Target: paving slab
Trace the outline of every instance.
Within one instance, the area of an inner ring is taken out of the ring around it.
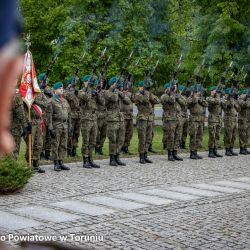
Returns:
[[[226,187],[214,185],[202,183],[198,184],[191,184],[190,186],[202,189],[214,191],[225,193],[238,193],[242,192],[242,189],[239,189],[230,187]]]
[[[234,181],[220,181],[216,182],[213,182],[213,184],[224,186],[232,187],[245,190],[250,190],[250,184],[243,183]]]
[[[56,223],[68,221],[73,221],[78,219],[82,217],[79,216],[64,212],[55,210],[50,208],[42,207],[38,206],[34,206],[32,207],[26,207],[14,209],[11,211],[14,211],[24,215],[33,217],[39,219],[46,220],[52,222],[56,222]]]
[[[150,204],[155,205],[162,205],[169,204],[177,201],[174,200],[166,199],[165,199],[154,196],[137,193],[136,193],[130,192],[132,193],[124,193],[116,194],[113,196],[124,199],[128,199],[136,201]]]
[[[161,189],[150,189],[152,190],[147,190],[139,192],[142,193],[152,195],[154,195],[171,199],[176,200],[180,200],[184,201],[196,199],[200,199],[202,197],[193,195],[180,193],[179,192],[169,191]]]
[[[100,204],[114,208],[121,209],[129,210],[133,209],[137,209],[147,207],[147,205],[145,204],[136,203],[136,202],[127,201],[120,199],[104,196],[96,196],[98,197],[94,197],[85,199],[87,201],[91,203],[95,203]]]
[[[50,205],[65,209],[80,213],[87,214],[93,216],[103,215],[108,214],[115,212],[115,210],[107,208],[100,206],[94,205],[84,202],[68,200],[69,201],[58,202]]]
[[[241,177],[233,180],[243,182],[250,183],[250,177]]]
[[[43,223],[30,219],[19,216],[6,212],[0,211],[0,227],[9,230],[19,230],[21,229],[34,227],[42,225]]]

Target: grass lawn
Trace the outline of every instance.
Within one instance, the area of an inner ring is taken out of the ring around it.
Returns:
[[[163,150],[162,143],[162,136],[163,132],[161,126],[155,126],[154,129],[154,134],[153,147],[156,152],[157,150],[157,154],[166,154],[166,151]],[[138,139],[137,132],[136,128],[134,128],[134,132],[130,147],[129,148],[131,155],[129,156],[133,156],[138,155]],[[79,146],[77,149],[77,153],[78,157],[74,158],[70,158],[66,157],[65,162],[69,162],[80,161],[82,160],[81,155],[81,140],[82,142],[81,136],[79,142]],[[103,150],[104,154],[103,156],[94,156],[95,159],[99,159],[108,158],[108,139],[106,139]],[[208,143],[208,131],[206,127],[204,131],[203,142],[203,146],[202,151],[207,151]],[[19,159],[24,161],[24,157],[25,151],[26,146],[24,142],[22,142],[21,147]],[[220,144],[220,148],[224,148],[223,143],[223,129],[221,132]],[[235,143],[235,147],[238,148],[239,146],[239,141],[238,136]],[[46,161],[42,161],[41,164],[48,164],[48,162]],[[187,147],[188,149],[189,141],[189,136],[187,139]],[[189,149],[185,150],[181,150],[181,152],[189,152]]]

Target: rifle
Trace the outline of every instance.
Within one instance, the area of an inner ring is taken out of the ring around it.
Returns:
[[[109,65],[111,61],[111,56],[109,56],[102,68],[101,72],[99,73],[101,73],[98,85],[98,89],[99,93],[102,89],[103,88],[105,88],[105,86],[101,85],[101,81],[105,82],[103,81],[105,81],[104,79],[104,75],[106,72]]]
[[[149,64],[153,57],[153,52],[151,52],[149,57],[148,57],[146,65],[147,67],[145,72],[144,85],[145,88],[149,88],[150,86],[150,82],[149,84],[150,80],[150,71]]]
[[[177,84],[176,77],[177,79],[177,75],[180,69],[182,63],[182,59],[183,57],[182,52],[180,56],[176,61],[176,63],[172,79],[170,83],[170,91],[174,90],[173,89],[174,82],[176,82]]]
[[[131,73],[130,72],[125,80],[124,89],[125,90],[131,90],[133,85],[133,81],[134,75]],[[140,59],[140,57],[133,66],[132,65],[133,70],[139,65]]]

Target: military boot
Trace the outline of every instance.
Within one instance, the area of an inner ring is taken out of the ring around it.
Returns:
[[[229,148],[225,148],[225,155],[228,156],[232,156],[232,154]]]
[[[195,150],[195,154],[197,159],[203,159],[203,157],[199,155],[198,156],[197,150]]]
[[[113,157],[115,157],[115,160],[118,165],[122,166],[126,166],[126,164],[121,161],[119,155],[120,154],[117,154]]]
[[[45,170],[41,168],[40,168],[39,164],[39,160],[33,160],[33,168],[35,172],[41,173],[45,173]]]
[[[45,155],[43,151],[40,153],[40,160],[45,160]]]
[[[164,150],[167,149],[167,144],[165,143],[163,143],[163,148]]]
[[[175,161],[173,154],[174,153],[170,150],[168,150],[168,161]]]
[[[73,146],[72,151],[72,157],[76,157],[77,156],[76,153],[76,148],[77,147]]]
[[[217,152],[217,148],[216,147],[212,150],[214,151],[214,155],[217,157],[224,157]]]
[[[101,147],[97,146],[95,148],[95,155],[100,155],[100,148]]]
[[[216,155],[214,153],[214,149],[213,148],[209,148],[209,152],[208,157],[212,158],[216,158]]]
[[[247,154],[250,154],[250,152],[245,146],[245,150]]]
[[[173,150],[172,154],[174,159],[178,161],[183,161],[183,159],[177,155],[177,150]]]
[[[152,144],[150,144],[149,147],[148,151],[152,153],[157,153],[154,149],[153,151]]]
[[[240,151],[239,154],[245,155],[249,154],[245,151],[247,150],[243,147],[240,147]]]
[[[140,153],[139,158],[140,158],[139,162],[142,164],[143,164],[147,163],[145,162],[145,158],[144,153]]]
[[[45,160],[50,160],[51,159],[50,155],[50,151],[49,150],[45,150]]]
[[[148,157],[147,152],[144,153],[144,158],[146,163],[153,163]]]
[[[94,163],[92,158],[91,158],[89,155],[88,160],[92,168],[100,168],[100,166],[99,165]]]
[[[103,151],[101,145],[99,148],[99,154],[102,155],[103,155]]]
[[[194,160],[198,159],[196,156],[195,151],[191,150],[190,153],[190,159],[196,159]]]
[[[185,140],[182,140],[181,143],[181,147],[182,149],[186,149],[186,144]]]
[[[124,147],[124,153],[126,154],[130,154],[128,147]]]
[[[125,147],[124,146],[121,148],[121,152],[124,153],[125,153]]]
[[[89,158],[87,157],[83,157],[83,168],[91,168],[91,163],[90,165]]]
[[[234,156],[238,156],[238,154],[234,152],[232,147],[231,146],[230,151],[233,157]]]
[[[60,166],[59,165],[57,160],[54,160],[54,171],[61,171],[62,170]]]
[[[68,157],[72,157],[72,150],[71,149],[67,149],[67,155]]]
[[[115,155],[111,154],[110,157],[110,166],[118,166],[118,163],[116,162]]]
[[[64,170],[70,170],[70,168],[68,166],[64,165],[64,164],[63,160],[59,160],[58,162],[61,169]]]

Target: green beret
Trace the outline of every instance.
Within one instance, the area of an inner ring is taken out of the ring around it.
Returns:
[[[194,86],[192,84],[189,88],[190,91],[193,91],[194,90]]]
[[[84,82],[88,81],[91,76],[90,75],[86,75],[82,78],[82,82]]]
[[[47,73],[42,73],[36,78],[40,81],[42,81],[46,74]]]
[[[182,85],[179,85],[178,87],[179,91],[184,91],[186,87]]]
[[[239,92],[240,96],[242,94],[247,94],[248,93],[247,89],[243,89],[239,90]]]
[[[171,84],[169,83],[165,83],[164,86],[165,90],[166,89],[171,87]]]
[[[67,83],[70,84],[72,83],[73,79],[73,77],[71,77],[67,79]]]
[[[144,81],[141,81],[138,83],[138,87],[144,87]]]
[[[227,88],[224,90],[225,94],[230,94],[231,92],[231,88]]]
[[[210,86],[209,89],[210,92],[216,90],[218,88],[215,86]]]
[[[53,86],[54,91],[55,90],[60,88],[63,87],[63,83],[61,82],[56,82]]]
[[[109,86],[113,85],[118,79],[115,75],[114,77],[110,78],[109,83],[108,81]]]
[[[88,84],[92,86],[97,86],[99,82],[98,79],[94,79]]]

